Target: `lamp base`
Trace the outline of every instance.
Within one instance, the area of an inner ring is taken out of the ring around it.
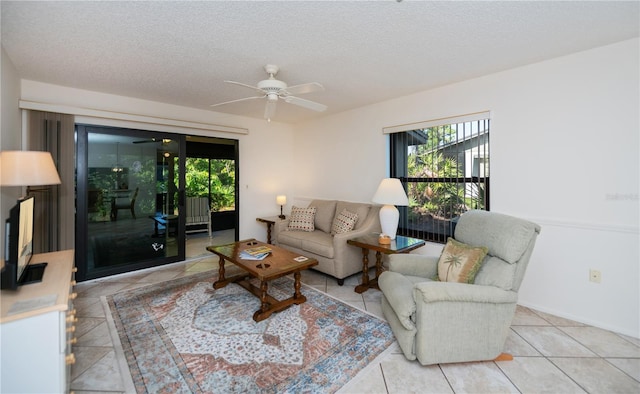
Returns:
[[[281,215],[278,216],[278,218],[283,219],[287,218],[286,217],[286,216],[281,214]]]
[[[396,235],[399,219],[399,211],[395,206],[391,205],[384,205],[379,212],[379,216],[381,225],[382,233],[387,235],[392,240],[396,239]]]

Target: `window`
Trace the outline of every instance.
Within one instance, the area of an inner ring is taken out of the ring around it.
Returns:
[[[405,187],[409,200],[409,207],[399,207],[400,213],[399,234],[441,243],[445,243],[449,236],[453,236],[456,220],[461,214],[470,209],[489,210],[489,131],[490,125],[489,112],[384,129],[386,133],[390,133],[391,161],[391,176],[400,179]]]

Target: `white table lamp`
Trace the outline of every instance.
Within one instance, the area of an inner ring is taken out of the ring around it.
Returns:
[[[38,186],[60,184],[61,181],[52,158],[51,153],[44,151],[2,151],[0,154],[0,185],[5,186],[29,186],[27,190],[27,195],[31,191],[38,190],[30,188],[30,186]]]
[[[377,190],[372,199],[373,203],[384,204],[379,213],[381,226],[383,234],[388,235],[391,239],[395,239],[399,220],[399,211],[395,206],[408,206],[408,198],[402,185],[399,179],[395,178],[384,178],[381,182]]]

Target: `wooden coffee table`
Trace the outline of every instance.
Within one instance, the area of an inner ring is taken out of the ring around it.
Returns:
[[[219,270],[219,278],[213,285],[214,289],[219,289],[230,283],[236,283],[258,297],[261,301],[261,308],[253,314],[253,319],[257,322],[265,319],[275,312],[279,312],[295,304],[300,304],[306,302],[306,297],[300,293],[301,283],[301,271],[309,268],[318,264],[317,260],[294,253],[274,245],[270,245],[253,239],[249,239],[229,244],[218,246],[208,246],[206,249],[220,257]],[[280,301],[271,296],[267,292],[269,281],[294,273],[294,293],[292,297]],[[240,252],[246,249],[259,247],[266,246],[271,249],[271,254],[262,260],[250,260],[241,258]],[[225,278],[225,261],[229,261],[247,272],[229,278]],[[259,288],[248,282],[250,277],[257,278],[261,283]]]

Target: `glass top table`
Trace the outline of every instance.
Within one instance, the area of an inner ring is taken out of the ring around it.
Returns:
[[[379,290],[378,279],[383,270],[382,263],[382,254],[408,253],[426,244],[425,240],[402,236],[398,236],[388,244],[381,244],[378,242],[379,234],[370,234],[347,240],[347,244],[362,248],[363,264],[362,283],[355,288],[356,293],[362,293],[366,291],[370,288],[374,288]],[[368,255],[370,250],[376,251],[376,275],[374,279],[369,279],[369,259]]]

